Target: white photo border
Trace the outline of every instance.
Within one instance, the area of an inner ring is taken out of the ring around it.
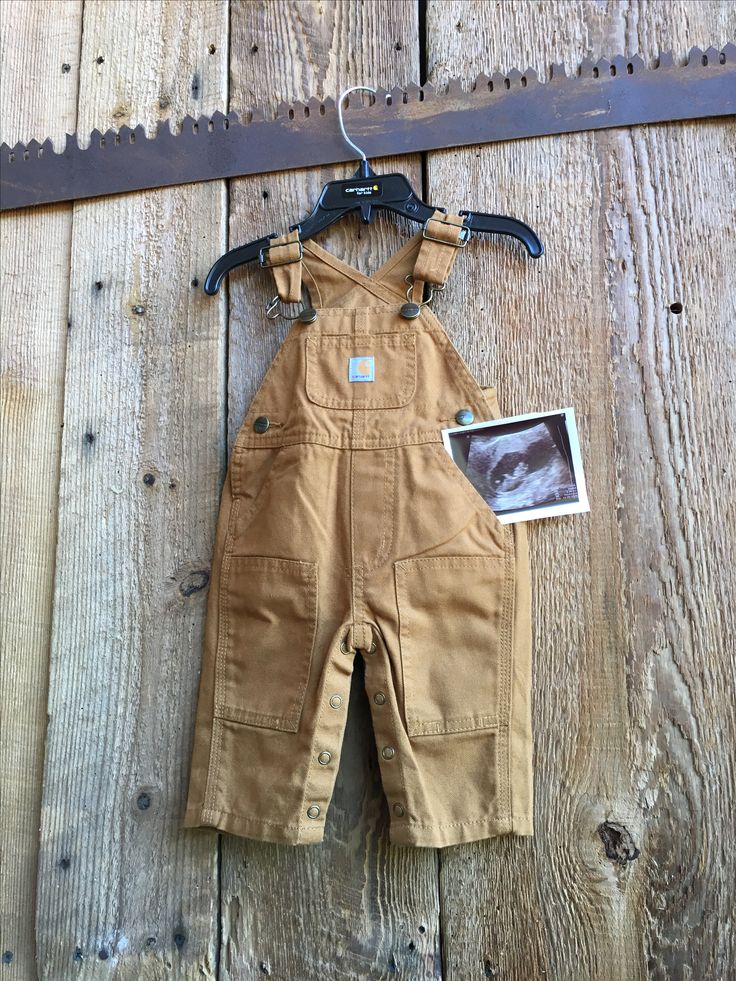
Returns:
[[[572,407],[542,412],[533,412],[497,419],[491,419],[462,426],[449,427],[441,429],[443,444],[453,463],[457,466],[453,453],[450,439],[453,434],[465,434],[474,430],[485,430],[504,425],[556,415],[564,415],[566,432],[569,440],[574,479],[578,493],[578,501],[546,505],[501,513],[494,512],[500,523],[511,523],[539,518],[585,512],[590,511],[589,502],[583,468],[575,413]]]

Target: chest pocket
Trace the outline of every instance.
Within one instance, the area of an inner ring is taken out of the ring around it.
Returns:
[[[377,334],[350,335],[306,334],[306,365],[305,390],[310,401],[321,406],[339,409],[368,408],[372,409],[401,407],[409,403],[414,395],[416,387],[416,332],[406,331]],[[349,380],[353,378],[365,377],[373,380]]]

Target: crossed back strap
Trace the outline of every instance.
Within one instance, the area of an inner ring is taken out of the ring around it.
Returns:
[[[414,265],[410,300],[419,304],[423,298],[425,283],[439,288],[445,284],[459,252],[467,243],[470,234],[462,216],[437,211],[425,223]],[[279,300],[285,303],[301,302],[303,265],[302,260],[303,251],[297,229],[272,240],[263,257],[262,266],[271,268]]]

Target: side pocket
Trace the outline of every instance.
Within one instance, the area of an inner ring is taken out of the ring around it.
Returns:
[[[233,449],[230,465],[230,478],[233,497],[240,501],[241,523],[246,522],[255,510],[258,503],[272,482],[274,467],[281,452],[286,448],[282,445],[275,445],[259,447],[240,446],[236,444]]]
[[[317,563],[277,557],[229,554],[226,558],[226,569],[223,573],[220,641],[218,649],[214,715],[234,721],[269,728],[294,732],[298,730],[312,660],[317,621],[318,583]]]
[[[453,483],[457,486],[472,505],[485,516],[492,527],[499,543],[504,542],[504,524],[469,478],[449,455],[443,444],[439,443],[428,444],[439,458],[441,466]]]
[[[394,564],[395,582],[399,620],[399,640],[403,677],[405,715],[408,735],[443,734],[495,727],[506,723],[508,711],[504,694],[508,689],[510,665],[513,611],[513,555],[498,556],[472,555],[422,557],[397,560]]]

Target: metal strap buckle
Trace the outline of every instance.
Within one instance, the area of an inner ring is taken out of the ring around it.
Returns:
[[[419,307],[431,303],[435,293],[444,291],[446,287],[447,283],[439,284],[426,283],[429,286],[430,294],[427,300],[420,300],[417,306]],[[404,281],[409,284],[408,288],[406,292],[407,301],[411,301],[411,294],[413,290],[414,281],[414,277],[411,272],[404,277]]]
[[[277,293],[265,306],[267,319],[275,320],[280,316],[288,321],[299,320],[305,323],[313,323],[317,318],[317,312],[311,307],[307,307],[302,303],[301,308],[296,314],[290,315],[284,312],[283,303]]]
[[[456,223],[439,218],[431,217],[424,223],[422,235],[423,239],[434,241],[447,246],[458,248],[464,248],[469,240],[470,236],[470,228],[465,225],[457,225]],[[460,239],[456,242],[449,242],[429,234],[427,230],[429,223],[432,221],[452,226],[460,231]]]
[[[303,243],[298,239],[296,243],[292,242],[282,243],[272,246],[265,246],[260,249],[258,255],[259,265],[263,268],[269,268],[301,261],[303,256]],[[297,258],[287,259],[280,261],[266,261],[264,254],[269,252],[273,249],[284,248],[298,243],[299,249],[299,254]]]

